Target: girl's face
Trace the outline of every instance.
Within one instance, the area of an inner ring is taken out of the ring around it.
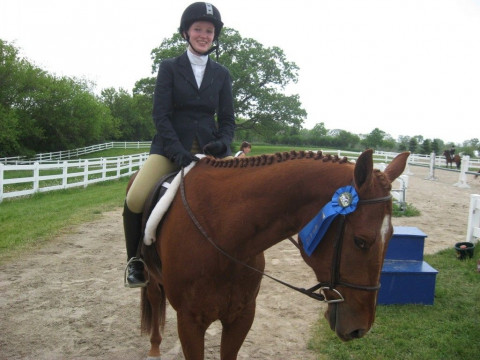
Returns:
[[[215,33],[215,29],[214,25],[210,22],[206,21],[197,21],[192,24],[187,32],[190,38],[191,50],[198,55],[200,55],[208,51],[212,45],[214,38]]]
[[[245,147],[243,151],[244,151],[245,154],[247,154],[251,151],[251,147]]]

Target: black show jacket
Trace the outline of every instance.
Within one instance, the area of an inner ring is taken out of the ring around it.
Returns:
[[[201,150],[209,141],[220,140],[226,145],[227,151],[217,157],[224,157],[231,154],[230,144],[234,135],[235,123],[232,92],[232,81],[228,70],[223,66],[208,58],[200,90],[198,86],[186,52],[178,57],[164,60],[161,64],[159,69],[155,88],[153,110],[153,118],[157,132],[152,141],[150,153],[163,155],[172,160],[182,145],[189,152],[196,136]],[[215,122],[215,112],[218,116]]]

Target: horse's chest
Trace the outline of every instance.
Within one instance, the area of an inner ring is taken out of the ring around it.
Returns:
[[[221,273],[216,276],[201,276],[201,274],[196,278],[186,282],[177,283],[176,286],[166,287],[167,292],[167,296],[171,305],[175,308],[184,308],[188,305],[189,311],[214,320],[219,319],[234,318],[254,302],[260,288],[261,276],[255,274],[248,276],[234,276],[227,273]]]

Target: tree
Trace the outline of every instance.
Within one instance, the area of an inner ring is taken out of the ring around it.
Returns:
[[[320,137],[322,136],[326,136],[328,132],[328,131],[326,128],[324,123],[322,122],[318,123],[317,122],[313,128],[312,127],[311,133],[312,135]]]
[[[56,151],[81,147],[104,140],[110,135],[103,132],[107,130],[112,130],[110,112],[93,94],[90,90],[88,82],[78,80],[66,77],[57,77],[47,74],[36,83],[34,99],[26,114],[34,126],[42,129],[42,135],[30,140],[35,151]]]
[[[239,130],[252,130],[264,135],[274,134],[289,127],[295,127],[300,129],[307,112],[302,108],[298,95],[286,95],[281,92],[291,82],[297,82],[298,76],[298,68],[296,64],[287,60],[283,51],[277,47],[267,48],[252,38],[242,38],[235,29],[224,28],[220,39],[219,62],[228,68],[231,74],[236,116],[244,120],[237,124]],[[159,47],[152,50],[151,54],[153,62],[152,73],[156,73],[162,60],[179,55],[185,51],[185,42],[177,32],[171,38],[163,40]],[[151,84],[149,80],[142,79],[142,84]],[[145,85],[142,89],[148,89]]]
[[[384,138],[383,139],[382,146],[384,150],[388,150],[392,151],[396,149],[396,143],[394,139],[388,134],[385,134]]]
[[[20,131],[20,128],[18,120],[14,112],[10,110],[5,108],[4,105],[0,104],[0,157],[14,155],[20,153],[21,145],[18,140]]]
[[[37,78],[41,78],[44,74],[41,70],[34,67],[25,60],[18,57],[18,50],[12,45],[0,39],[0,146],[1,152],[0,156],[6,156],[15,155],[28,152],[21,138],[25,138],[26,134],[37,134],[41,135],[41,129],[33,127],[28,119],[23,119],[24,115],[24,108],[34,101],[32,94],[35,82]]]
[[[2,151],[2,155],[28,155],[35,152],[64,150],[99,142],[109,137],[114,131],[108,109],[104,107],[92,93],[88,82],[64,77],[55,77],[26,60],[18,57],[18,49],[0,39],[0,108],[1,126],[0,144]]]
[[[414,138],[416,139],[417,143],[418,144],[422,144],[424,140],[424,137],[421,135],[415,135]]]
[[[371,131],[371,133],[366,136],[364,140],[362,140],[362,144],[367,148],[378,149],[382,147],[384,137],[386,134],[385,132],[377,128],[375,128],[375,129]]]
[[[421,153],[423,154],[427,154],[427,155],[431,153],[432,151],[432,141],[429,139],[425,139],[421,145]]]
[[[398,137],[398,147],[399,151],[407,151],[408,149],[408,145],[411,137],[402,135]]]
[[[149,101],[153,104],[153,96],[155,87],[155,83],[156,81],[155,77],[152,77],[148,78],[144,78],[137,81],[133,90],[132,91],[134,96],[138,95],[142,95],[148,97]]]
[[[418,145],[418,141],[416,137],[411,137],[409,141],[408,150],[412,153],[416,153]]]
[[[339,131],[338,135],[334,138],[332,140],[331,146],[337,147],[341,149],[349,149],[353,150],[360,142],[360,137],[347,131],[343,130],[339,130]]]
[[[443,143],[440,139],[433,139],[431,146],[431,149],[437,156],[440,152],[440,150]]]
[[[151,106],[152,108],[151,96],[148,96],[139,91],[133,96],[129,94],[126,90],[122,89],[117,90],[113,88],[108,88],[103,90],[101,94],[103,103],[109,108],[119,131],[117,135],[116,139],[127,141],[139,141],[152,138],[155,131],[151,115]]]

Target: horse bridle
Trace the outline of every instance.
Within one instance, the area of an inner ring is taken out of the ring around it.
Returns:
[[[347,282],[340,279],[340,275],[341,253],[345,229],[345,223],[346,215],[341,215],[334,245],[334,254],[331,269],[331,278],[330,282],[320,282],[316,285],[308,289],[297,287],[267,274],[235,258],[219,247],[207,233],[198,221],[190,207],[186,199],[184,181],[184,170],[182,166],[181,173],[181,194],[183,203],[186,210],[192,221],[200,232],[208,241],[211,245],[227,258],[234,262],[252,270],[281,284],[310,297],[316,300],[324,302],[328,304],[344,302],[344,298],[340,292],[335,287],[342,286],[363,291],[376,291],[380,289],[380,282],[373,286],[365,285],[358,285]],[[392,199],[391,193],[390,195],[373,199],[359,200],[357,205],[364,205],[375,204],[388,201]],[[335,293],[339,297],[334,299],[328,299],[324,291],[330,291]],[[299,243],[289,236],[289,240],[294,243],[297,248],[301,248]],[[320,292],[316,292],[318,289]]]
[[[308,289],[301,289],[301,292],[315,299],[328,303],[336,303],[343,302],[344,298],[340,292],[335,288],[338,286],[342,286],[358,290],[367,291],[376,291],[380,289],[380,282],[373,286],[369,285],[358,285],[347,282],[340,279],[341,252],[344,238],[346,215],[341,215],[339,220],[337,233],[335,239],[333,260],[331,266],[331,277],[330,282],[321,282],[314,286]],[[372,199],[360,200],[358,201],[358,205],[364,205],[375,204],[391,200],[392,195]],[[335,299],[327,299],[325,292],[327,290],[333,292],[339,297]],[[300,244],[290,237],[289,240],[295,244],[300,250]],[[316,290],[320,290],[321,293],[315,293]]]

